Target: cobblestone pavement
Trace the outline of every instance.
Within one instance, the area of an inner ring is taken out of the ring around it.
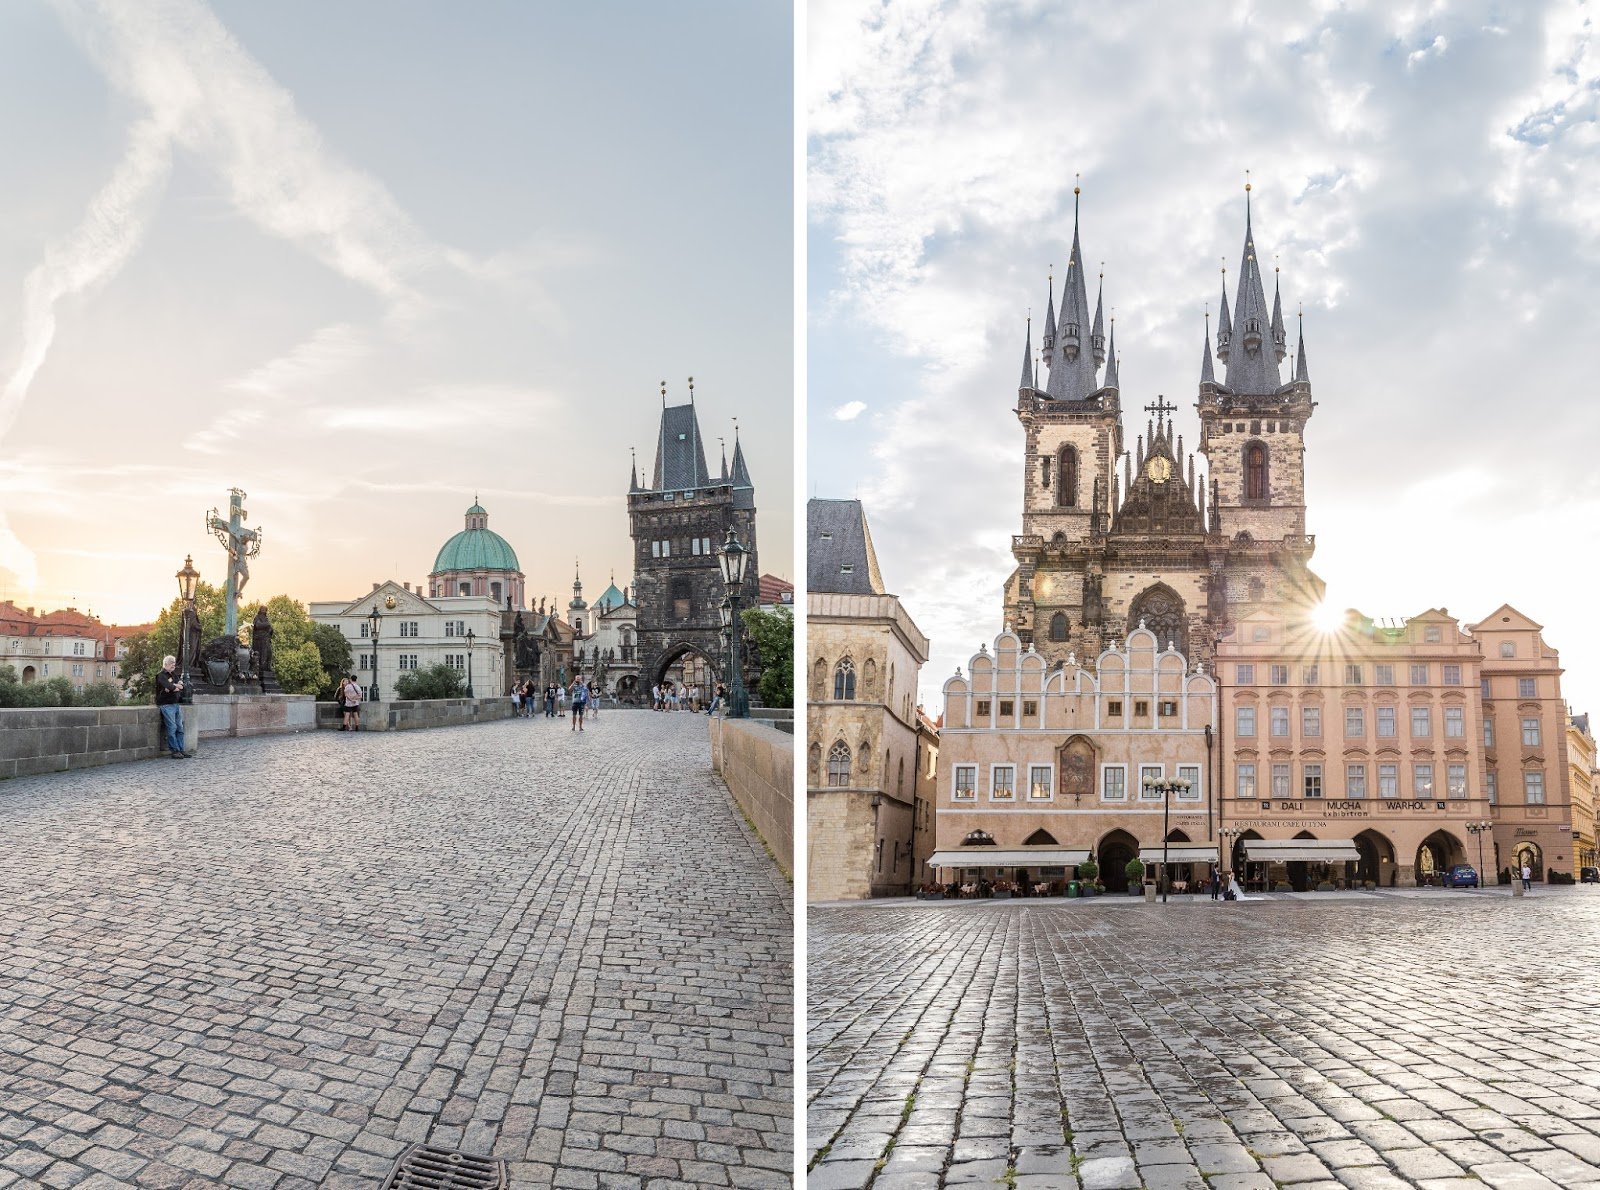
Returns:
[[[1151,906],[1132,900],[970,902],[813,909],[808,918],[808,1186],[891,1189],[998,1183],[1018,1187],[1382,1190],[1388,1188],[1541,1190],[1600,1185],[1600,891],[1569,887],[1512,900],[1505,891]]]
[[[793,1166],[792,900],[789,888],[710,771],[705,718],[610,711],[579,736],[564,721],[516,721],[406,733],[316,734],[220,743],[190,762],[157,761],[5,782],[0,800],[0,1186],[379,1187],[399,1153],[418,1140],[507,1158],[515,1187],[790,1186]]]

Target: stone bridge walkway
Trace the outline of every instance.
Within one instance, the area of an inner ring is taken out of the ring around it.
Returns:
[[[0,784],[0,1186],[379,1187],[399,1152],[419,1141],[507,1158],[514,1186],[789,1186],[792,1166],[792,893],[710,770],[704,717],[610,711],[579,736],[562,720],[516,721],[398,734],[328,733],[217,743],[190,762],[167,759]]]

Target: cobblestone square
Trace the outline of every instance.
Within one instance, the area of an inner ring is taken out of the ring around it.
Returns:
[[[1600,1183],[1600,888],[1542,888],[1518,900],[1505,890],[1283,896],[1232,904],[1199,900],[1162,906],[1118,897],[1088,901],[896,902],[811,908],[808,920],[808,1184],[816,1189],[870,1186],[882,1190],[981,1184],[1090,1190],[1271,1190],[1275,1187],[1554,1190]]]
[[[400,733],[319,733],[214,743],[193,761],[154,761],[6,782],[0,795],[0,1186],[378,1187],[401,1151],[420,1141],[507,1158],[515,1187],[789,1186],[794,1157],[791,890],[710,770],[705,717],[609,711],[578,735],[561,718]]]

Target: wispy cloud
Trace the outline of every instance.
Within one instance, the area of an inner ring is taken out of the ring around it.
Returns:
[[[855,420],[867,407],[863,401],[852,401],[835,408],[832,415],[835,420],[846,422]]]

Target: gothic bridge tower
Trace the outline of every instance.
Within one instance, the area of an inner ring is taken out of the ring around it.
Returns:
[[[731,471],[724,456],[719,477],[709,476],[690,378],[688,404],[668,407],[665,382],[652,483],[641,486],[635,463],[628,495],[630,531],[635,547],[635,590],[640,683],[646,688],[657,683],[676,663],[701,659],[714,680],[726,680],[720,609],[726,593],[717,557],[730,528],[749,553],[744,607],[752,607],[759,577],[753,486],[737,435]]]

